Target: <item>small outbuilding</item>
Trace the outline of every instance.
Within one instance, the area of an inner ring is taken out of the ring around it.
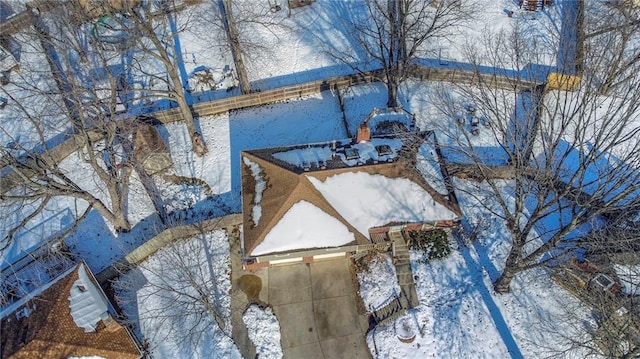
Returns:
[[[157,128],[154,126],[146,124],[140,124],[135,133],[135,148],[134,155],[137,161],[142,164],[147,174],[153,175],[163,171],[169,168],[173,165],[169,151]]]

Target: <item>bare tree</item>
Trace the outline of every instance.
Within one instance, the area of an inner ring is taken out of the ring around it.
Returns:
[[[428,55],[434,56],[439,52],[430,42],[448,35],[452,32],[454,27],[463,23],[468,17],[473,8],[470,4],[461,5],[461,1],[453,0],[432,1],[414,0],[367,0],[365,4],[367,8],[367,17],[359,19],[351,19],[358,44],[369,58],[380,64],[382,68],[381,80],[386,84],[388,91],[387,107],[398,107],[398,86],[409,76],[412,63],[417,57]],[[358,60],[346,55],[343,60],[349,62]]]
[[[636,43],[640,29],[640,11],[638,7],[622,3],[616,4],[612,2],[608,7],[595,3],[588,3],[584,5],[584,18],[589,21],[584,22],[584,38],[586,50],[593,54],[599,54],[598,58],[585,57],[583,60],[590,63],[589,69],[591,73],[588,75],[596,77],[601,92],[607,94],[614,89],[633,77],[640,67],[640,57],[636,48]]]
[[[3,95],[9,100],[10,120],[4,124],[11,127],[22,120],[31,131],[28,135],[7,127],[3,128],[5,134],[13,139],[10,146],[0,148],[0,164],[15,180],[2,191],[3,204],[13,203],[18,204],[32,203],[31,212],[13,229],[9,230],[5,245],[9,244],[14,230],[43,210],[50,199],[59,196],[66,196],[82,200],[95,209],[118,231],[127,231],[131,229],[126,208],[132,157],[132,134],[135,128],[129,121],[118,122],[118,114],[121,108],[116,78],[108,70],[108,58],[97,52],[88,53],[82,37],[71,36],[70,28],[35,16],[36,33],[25,35],[23,46],[37,52],[49,63],[49,68],[39,68],[40,63],[13,76],[11,86],[2,88]],[[54,149],[59,139],[69,140],[65,146],[69,154],[77,151],[78,161],[74,161],[67,157],[62,147]],[[69,146],[76,147],[69,151]],[[102,77],[98,82],[96,76]]]
[[[164,2],[145,4],[134,2],[129,6],[123,8],[116,1],[114,4],[103,2],[99,8],[88,12],[86,8],[67,6],[69,16],[73,17],[75,22],[81,24],[98,24],[97,15],[106,15],[110,22],[106,27],[109,31],[122,33],[121,39],[113,44],[104,44],[104,38],[94,38],[93,41],[102,42],[106,53],[112,47],[126,65],[126,72],[121,74],[117,84],[123,94],[130,98],[129,102],[150,102],[163,98],[175,103],[188,130],[194,152],[201,157],[208,152],[190,105],[189,94],[185,85],[187,79],[186,74],[181,74],[181,67],[184,61],[179,44],[179,34],[187,29],[190,23],[189,19],[197,15],[187,7],[186,9],[171,7],[172,2]],[[131,81],[136,78],[143,83],[142,88],[135,88]],[[178,13],[187,18],[178,23]]]
[[[583,239],[589,243],[589,248],[579,258],[575,257],[553,268],[552,273],[554,280],[572,293],[581,302],[564,300],[561,304],[563,326],[543,320],[540,324],[547,330],[560,338],[567,353],[575,353],[580,350],[583,355],[605,356],[619,358],[628,358],[637,357],[640,353],[640,309],[639,305],[640,285],[640,258],[637,253],[637,240],[640,234],[637,221],[625,214],[619,218],[612,219],[605,228],[591,232]],[[578,313],[589,313],[588,319]],[[558,356],[556,351],[551,355]]]
[[[227,237],[224,231],[217,231],[210,233],[205,233],[168,245],[134,268],[128,268],[114,283],[118,303],[123,307],[126,315],[134,322],[145,327],[152,351],[166,341],[177,344],[183,355],[197,353],[205,357],[212,355],[206,350],[214,350],[216,346],[211,343],[220,340],[230,340],[230,305],[228,293],[222,288],[230,287],[230,271],[228,259],[228,248],[224,246]]]
[[[487,208],[496,216],[503,219],[511,233],[512,243],[502,274],[493,285],[498,293],[508,292],[511,281],[517,273],[535,267],[557,262],[570,253],[587,245],[575,239],[606,224],[609,219],[621,213],[637,210],[640,200],[637,194],[640,189],[640,142],[636,139],[640,128],[640,96],[635,89],[640,85],[639,73],[624,73],[624,81],[610,91],[610,97],[600,96],[600,79],[619,69],[605,67],[608,59],[590,52],[602,50],[597,46],[613,46],[612,42],[599,44],[597,37],[590,38],[585,52],[584,75],[578,83],[570,76],[559,76],[560,82],[569,88],[575,86],[572,92],[536,85],[530,81],[534,69],[530,63],[539,63],[537,44],[528,41],[523,32],[516,28],[514,32],[502,34],[488,42],[489,50],[470,58],[475,67],[475,86],[451,85],[454,90],[441,92],[436,102],[441,103],[441,111],[458,123],[445,141],[456,154],[449,159],[459,164],[448,167],[450,173],[473,177],[487,182],[499,209]],[[485,141],[479,141],[475,134],[482,134],[484,139],[492,139],[496,146],[489,157]],[[615,42],[617,52],[637,51],[627,42]],[[498,86],[494,75],[502,76],[501,69],[510,69],[511,77],[502,79]],[[487,74],[480,65],[488,65],[498,73]],[[444,129],[439,135],[445,137]]]
[[[240,41],[240,36],[234,15],[232,2],[229,0],[220,0],[219,4],[220,16],[226,32],[227,34],[227,40],[230,46],[232,52],[237,73],[239,78],[240,86],[242,93],[249,93],[251,89],[243,58],[243,53]]]
[[[272,5],[268,2],[260,2],[249,0],[215,0],[216,6],[212,6],[203,14],[194,20],[198,22],[198,26],[209,28],[213,26],[215,30],[202,35],[225,52],[231,50],[237,76],[242,93],[248,93],[253,91],[249,79],[249,69],[264,59],[273,56],[273,44],[271,38],[265,38],[264,34],[269,34],[276,38],[280,35],[283,30],[289,30],[290,26],[286,23],[286,15],[278,5]]]

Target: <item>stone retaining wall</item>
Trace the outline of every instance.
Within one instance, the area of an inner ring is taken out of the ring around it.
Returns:
[[[222,217],[216,218],[193,224],[169,228],[160,233],[132,251],[123,258],[100,272],[95,277],[102,286],[108,281],[116,277],[121,273],[126,271],[133,266],[137,265],[165,246],[175,241],[188,238],[218,229],[225,229],[242,224],[242,214],[232,214]]]

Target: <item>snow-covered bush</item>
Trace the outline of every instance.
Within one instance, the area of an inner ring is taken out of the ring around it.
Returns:
[[[257,357],[267,359],[279,359],[283,357],[283,354],[280,342],[281,337],[279,321],[273,313],[271,308],[262,308],[252,303],[247,309],[243,315],[243,320],[247,328],[249,337],[256,349]]]
[[[427,262],[433,259],[438,259],[447,257],[451,252],[447,233],[441,229],[432,229],[434,230],[422,231],[413,231],[409,232],[409,237],[410,239],[409,244],[411,249],[423,251],[424,253],[424,261]]]

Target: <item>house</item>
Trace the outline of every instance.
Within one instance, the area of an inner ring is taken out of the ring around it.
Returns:
[[[114,319],[115,310],[98,284],[86,264],[83,262],[73,267],[42,288],[3,311],[0,326],[0,358],[61,358],[93,356],[108,358],[136,359],[142,357],[142,352],[129,330]]]
[[[416,228],[425,225],[430,229],[434,223],[441,222],[437,227],[457,225],[461,213],[456,203],[444,192],[436,190],[416,167],[418,152],[430,132],[406,132],[399,134],[359,136],[360,142],[353,143],[349,140],[245,151],[241,152],[243,216],[243,260],[246,268],[258,268],[277,264],[316,260],[347,255],[351,253],[373,250],[391,250],[394,242],[380,231],[402,228],[408,224]],[[369,230],[375,227],[375,240]],[[368,129],[362,127],[360,133],[369,133]],[[397,225],[384,227],[390,223]]]

